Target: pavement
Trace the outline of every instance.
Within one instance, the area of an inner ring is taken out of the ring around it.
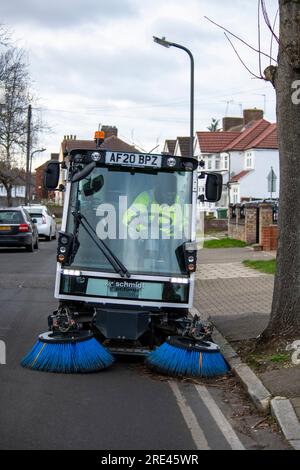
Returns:
[[[261,273],[246,267],[242,264],[242,260],[267,259],[275,257],[275,253],[256,252],[247,247],[243,248],[203,250],[199,252],[199,269],[197,273],[195,306],[203,318],[210,320],[221,334],[230,344],[234,348],[235,342],[256,338],[264,329],[267,325],[270,315],[274,283],[274,276]],[[282,414],[286,413],[286,408],[291,405],[291,421],[300,421],[300,367],[295,367],[280,368],[259,374],[259,379],[272,397],[279,397],[287,399],[288,405],[283,401],[277,402],[272,408],[277,412],[278,405],[282,406]],[[297,437],[296,446],[300,444]]]
[[[29,253],[16,249],[0,249],[0,339],[5,342],[7,351],[6,365],[0,365],[0,449],[40,449],[151,450],[166,450],[224,449],[273,450],[290,448],[274,424],[264,420],[249,399],[236,377],[232,375],[209,381],[172,380],[149,372],[141,361],[124,358],[105,371],[95,374],[71,375],[43,373],[24,369],[20,366],[20,360],[36,341],[37,335],[47,329],[47,317],[57,306],[57,302],[53,297],[55,272],[56,242],[40,242],[40,251]]]

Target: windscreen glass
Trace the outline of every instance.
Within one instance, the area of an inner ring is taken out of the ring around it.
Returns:
[[[190,240],[192,185],[192,172],[159,172],[153,173],[137,170],[133,172],[104,168],[95,168],[87,178],[79,182],[72,184],[67,224],[67,232],[74,233],[74,213],[82,214],[85,228],[80,224],[77,231],[79,246],[73,262],[71,266],[107,272],[115,271],[95,242],[95,238],[104,241],[106,245],[131,273],[162,275],[170,275],[185,274],[179,260],[179,252],[184,243]]]

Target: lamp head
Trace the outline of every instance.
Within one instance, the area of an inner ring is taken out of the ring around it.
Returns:
[[[171,43],[164,38],[166,37],[159,38],[155,36],[153,36],[153,38],[154,42],[158,43],[158,44],[167,48],[171,47],[172,45],[172,43]]]

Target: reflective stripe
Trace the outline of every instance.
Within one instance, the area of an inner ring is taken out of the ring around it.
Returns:
[[[151,224],[158,214],[159,231],[173,236],[174,233],[174,228],[176,221],[176,209],[174,205],[179,204],[180,200],[178,194],[176,197],[176,201],[172,206],[168,206],[165,204],[160,205],[155,200],[154,191],[145,191],[137,196],[132,205],[126,212],[123,217],[123,221],[124,225],[129,226],[133,219],[148,214],[148,219]],[[139,231],[147,229],[147,225],[141,223],[135,228]]]

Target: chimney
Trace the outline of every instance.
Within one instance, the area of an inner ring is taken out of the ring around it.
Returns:
[[[50,158],[52,160],[59,160],[59,154],[57,153],[51,153]]]
[[[118,130],[115,126],[103,125],[101,127],[101,132],[102,130],[105,134],[105,138],[107,138],[113,136],[118,136]]]
[[[256,121],[260,120],[264,118],[264,111],[256,108],[253,109],[245,109],[243,112],[244,120],[244,124],[245,126],[251,122],[252,121]]]
[[[228,131],[232,128],[241,125],[243,125],[244,121],[243,118],[235,117],[224,117],[223,120],[223,130],[224,132]]]

